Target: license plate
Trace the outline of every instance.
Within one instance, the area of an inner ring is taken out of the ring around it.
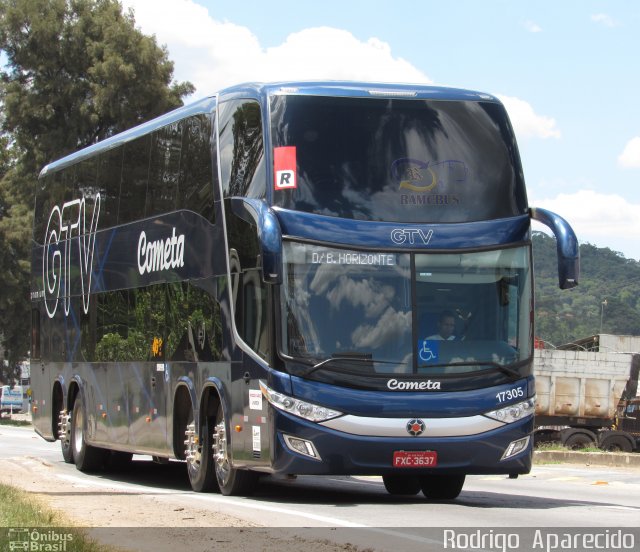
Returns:
[[[437,467],[437,451],[395,451],[393,455],[393,467],[404,468],[412,468]]]

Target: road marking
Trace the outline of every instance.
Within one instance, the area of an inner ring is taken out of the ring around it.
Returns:
[[[300,517],[329,524],[335,526],[357,528],[370,528],[367,525],[344,521],[345,520],[285,508],[269,506],[262,504],[252,502],[250,498],[231,497],[218,495],[207,495],[194,493],[189,497],[194,499],[212,503],[237,506],[244,509],[248,508],[273,513],[277,513]],[[57,474],[58,478],[65,480],[84,487],[91,487],[106,488],[124,490],[130,492],[140,492],[140,486],[133,484],[117,484],[85,479],[81,477],[64,474]],[[164,489],[154,489],[150,494],[183,495],[183,491],[172,491]]]

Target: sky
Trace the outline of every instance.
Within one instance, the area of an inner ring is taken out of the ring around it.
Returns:
[[[581,242],[612,249],[640,261],[640,3],[635,0],[454,0],[405,0],[393,3],[386,0],[239,0],[121,0],[125,8],[134,8],[136,26],[165,46],[175,66],[174,77],[178,81],[189,80],[197,87],[192,101],[211,94],[226,86],[251,81],[332,79],[427,84],[473,89],[498,96],[507,109],[519,143],[530,205],[550,209],[569,221]]]

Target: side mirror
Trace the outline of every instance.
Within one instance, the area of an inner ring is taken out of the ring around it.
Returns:
[[[540,208],[531,208],[530,213],[532,218],[544,224],[551,229],[555,236],[557,244],[558,269],[559,287],[562,289],[569,289],[578,285],[580,270],[580,261],[579,246],[577,238],[573,230],[566,220],[553,212]]]
[[[282,284],[282,235],[279,222],[274,212],[261,200],[244,198],[231,198],[231,206],[234,214],[257,228],[257,235],[260,245],[260,254],[262,262],[262,280],[269,284]]]

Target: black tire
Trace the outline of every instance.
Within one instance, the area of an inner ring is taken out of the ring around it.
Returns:
[[[584,433],[573,433],[566,438],[563,443],[566,447],[572,450],[577,450],[590,447],[597,447],[596,442],[588,434]]]
[[[629,453],[633,451],[633,447],[630,441],[622,435],[611,435],[605,437],[602,441],[600,448],[606,451],[613,452],[622,452]]]
[[[234,469],[231,465],[228,446],[227,433],[228,425],[223,413],[222,405],[219,405],[215,421],[213,436],[213,453],[215,472],[216,478],[221,494],[228,496],[233,495],[237,495],[248,496],[253,494],[258,483],[258,473],[247,470]]]
[[[72,464],[74,463],[73,450],[71,446],[71,421],[73,413],[73,412],[67,414],[68,417],[66,426],[67,428],[66,432],[60,434],[59,437],[61,445],[61,450],[63,458],[65,463]],[[62,412],[60,415],[62,416]]]
[[[187,458],[187,469],[190,483],[193,490],[197,492],[210,492],[219,490],[216,478],[212,445],[213,441],[213,426],[216,421],[212,418],[206,418],[201,425],[199,438],[197,444],[192,445],[196,448],[196,450],[193,458]],[[193,425],[193,420],[188,426],[185,435],[188,441],[190,437],[188,428]],[[191,412],[189,419],[193,419],[193,415]]]
[[[413,476],[383,475],[383,482],[388,493],[394,495],[398,495],[413,496],[418,494],[421,490],[419,478]]]
[[[452,500],[458,497],[463,487],[466,476],[464,475],[433,475],[423,476],[419,478],[421,489],[426,498],[437,500]]]
[[[108,451],[87,444],[85,438],[87,426],[87,419],[82,397],[79,393],[75,401],[71,419],[71,447],[75,463],[77,469],[83,472],[89,472],[98,470],[102,468]]]
[[[132,453],[110,450],[105,456],[105,464],[104,466],[106,470],[118,472],[126,472],[131,467],[132,457]]]

